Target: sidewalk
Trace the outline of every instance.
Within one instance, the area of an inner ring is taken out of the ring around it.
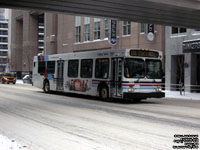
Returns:
[[[186,93],[183,92],[181,96],[179,91],[165,91],[165,97],[168,98],[184,99],[191,100],[200,100],[200,93],[196,93],[184,92]]]

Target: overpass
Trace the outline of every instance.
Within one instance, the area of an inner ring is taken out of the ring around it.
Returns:
[[[0,0],[0,6],[6,8],[26,9],[33,10],[39,10],[55,12],[59,12],[77,15],[95,16],[102,17],[112,18],[122,20],[128,20],[136,22],[149,23],[159,24],[164,25],[185,27],[192,28],[200,28],[200,0]]]

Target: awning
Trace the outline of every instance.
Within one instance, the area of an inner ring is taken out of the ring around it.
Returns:
[[[183,45],[182,43],[183,47],[183,53],[187,53],[200,52],[200,39],[193,39],[195,40],[191,40],[183,41]]]

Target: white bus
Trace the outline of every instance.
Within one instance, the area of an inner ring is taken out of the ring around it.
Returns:
[[[41,56],[34,56],[33,75],[33,85],[37,87],[42,88],[47,94],[51,91],[60,91],[65,92],[82,94],[94,96],[98,96],[104,100],[111,98],[131,99],[136,100],[148,98],[152,97],[159,98],[164,97],[164,93],[162,91],[162,52],[154,50],[134,49],[128,49],[126,50],[103,50],[99,51],[79,52],[60,54]]]

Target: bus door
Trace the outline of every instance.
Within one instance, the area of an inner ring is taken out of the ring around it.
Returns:
[[[123,96],[122,95],[121,83],[122,79],[122,58],[112,58],[112,79],[111,84],[112,82],[111,87],[111,95],[115,97]]]
[[[57,78],[56,82],[57,80],[56,86],[57,84],[57,90],[59,91],[63,91],[64,89],[63,83],[64,81],[63,75],[64,77],[63,73],[64,75],[64,61],[62,60],[58,60],[57,63]]]

